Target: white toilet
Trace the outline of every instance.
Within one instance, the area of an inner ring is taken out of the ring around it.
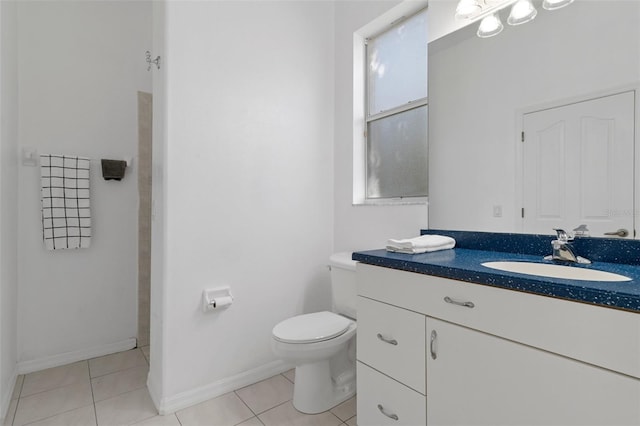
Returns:
[[[355,261],[351,260],[352,253],[336,253],[330,257],[332,293],[332,312],[326,311],[296,316],[285,320],[277,324],[272,330],[272,347],[275,354],[282,359],[296,365],[293,404],[298,411],[310,414],[324,412],[353,396],[356,390],[355,359],[356,309],[356,286]]]

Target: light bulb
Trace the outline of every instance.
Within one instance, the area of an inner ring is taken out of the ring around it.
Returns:
[[[494,36],[500,33],[504,28],[502,23],[499,17],[495,14],[484,17],[481,22],[477,32],[477,36],[482,38],[486,38]]]
[[[537,11],[533,5],[530,0],[518,0],[513,6],[510,14],[507,20],[509,25],[518,25],[523,24],[532,20],[536,17]]]
[[[544,9],[549,10],[555,10],[567,6],[573,2],[575,0],[544,0],[542,5]]]
[[[459,19],[464,19],[468,18],[482,10],[482,7],[478,1],[479,0],[460,0],[456,8],[456,12],[455,17]]]

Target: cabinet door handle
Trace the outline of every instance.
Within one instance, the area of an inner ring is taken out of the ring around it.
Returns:
[[[437,334],[436,330],[432,330],[430,338],[430,351],[432,359],[436,360],[437,356]]]
[[[393,339],[388,339],[384,337],[381,333],[378,333],[377,336],[378,339],[384,342],[395,346],[399,344],[398,343],[397,340]]]
[[[474,303],[469,301],[465,302],[463,302],[457,301],[447,296],[444,299],[445,302],[456,305],[470,308],[474,308],[475,304]]]
[[[377,407],[381,413],[387,417],[392,419],[396,421],[399,420],[398,416],[395,414],[387,414],[389,413],[385,412],[384,407],[380,404],[378,404]]]

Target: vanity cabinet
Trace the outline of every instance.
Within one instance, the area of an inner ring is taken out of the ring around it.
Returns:
[[[443,321],[427,317],[427,333],[434,333],[433,351],[427,358],[427,424],[433,425],[640,425],[640,384],[638,380],[565,357]]]
[[[362,426],[391,424],[472,425],[640,425],[640,315],[633,313],[530,294],[358,263],[358,424]]]

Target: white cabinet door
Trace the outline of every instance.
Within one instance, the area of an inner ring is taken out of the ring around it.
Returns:
[[[523,129],[525,136],[523,147],[523,231],[530,233],[554,234],[552,228],[571,230],[581,224],[587,224],[592,236],[602,236],[606,232],[612,232],[621,228],[629,230],[629,238],[633,238],[634,222],[634,182],[634,91],[618,94],[525,114],[523,120]]]
[[[610,425],[640,425],[640,380],[606,370],[500,338],[428,317],[427,326],[427,424],[432,426],[449,425]]]

